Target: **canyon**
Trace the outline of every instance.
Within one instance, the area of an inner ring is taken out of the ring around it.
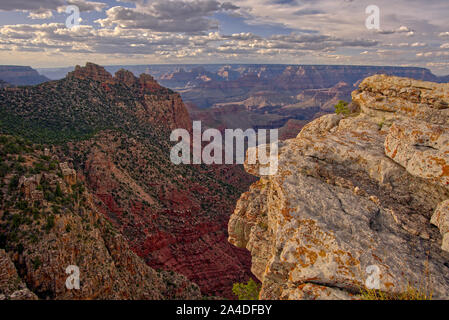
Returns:
[[[5,134],[21,137],[47,147],[50,153],[76,171],[78,181],[82,182],[92,195],[92,202],[97,212],[107,220],[118,234],[122,235],[130,249],[154,270],[172,272],[183,275],[201,288],[202,295],[232,298],[232,283],[247,281],[251,276],[249,254],[244,250],[235,247],[227,242],[227,224],[238,196],[255,180],[244,172],[241,166],[207,166],[173,165],[170,160],[170,131],[175,128],[184,128],[190,132],[192,123],[180,96],[172,90],[162,87],[149,74],[136,77],[126,70],[120,70],[113,76],[102,67],[88,62],[84,67],[78,66],[62,80],[46,82],[36,86],[3,89],[0,94],[1,131]]]
[[[13,137],[0,135],[1,174],[0,207],[0,300],[35,300],[40,299],[77,300],[81,299],[124,300],[200,299],[202,295],[198,286],[182,275],[166,271],[156,271],[150,267],[130,249],[126,240],[111,224],[95,204],[95,196],[87,190],[78,178],[75,170],[71,169],[68,163],[60,161],[59,157],[48,150]],[[78,290],[70,290],[66,286],[66,268],[74,264],[79,270],[81,284]]]
[[[449,88],[446,79],[421,68],[338,66],[227,65],[196,66],[187,71],[181,66],[131,66],[132,71],[144,69],[140,77],[120,67],[105,67],[89,63],[70,69],[63,78],[23,87],[11,81],[0,82],[0,236],[0,299],[170,299],[233,298],[232,285],[255,277],[262,285],[260,299],[359,299],[373,266],[379,270],[380,290],[398,296],[411,286],[436,298],[446,298],[449,292],[449,213],[448,164]],[[280,129],[278,172],[271,176],[260,175],[267,164],[223,165],[175,165],[170,160],[170,132],[176,128],[192,132],[192,120],[201,120],[206,129]],[[66,266],[77,264],[83,275],[81,292],[67,290],[64,286]],[[334,105],[340,100],[351,101],[345,113],[336,115]]]

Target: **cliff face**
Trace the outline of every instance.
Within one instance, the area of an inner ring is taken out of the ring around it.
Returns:
[[[76,66],[74,71],[69,73],[66,78],[68,80],[83,80],[100,82],[104,90],[111,100],[119,100],[118,104],[125,107],[127,102],[123,100],[123,93],[127,91],[127,93],[134,101],[135,107],[134,111],[139,119],[143,119],[149,123],[163,124],[170,129],[183,128],[190,130],[192,125],[189,115],[183,104],[180,95],[159,85],[150,75],[143,74],[136,78],[131,72],[122,69],[116,72],[114,76],[109,73],[102,67],[92,63],[87,63],[85,67]]]
[[[39,84],[50,80],[46,77],[41,75],[35,70],[30,67],[18,66],[0,66],[0,79],[9,83],[13,85],[34,85]]]
[[[132,252],[124,237],[106,220],[94,202],[94,198],[77,178],[76,172],[66,163],[59,163],[58,157],[31,145],[24,145],[22,140],[6,136],[0,136],[0,154],[5,160],[1,162],[0,221],[0,300],[7,299],[127,299],[199,299],[201,295],[198,286],[177,273],[158,272],[146,265],[144,261]],[[76,265],[80,271],[80,290],[68,290],[66,286],[66,267]]]
[[[181,273],[200,286],[203,294],[233,298],[231,291],[233,283],[246,281],[250,275],[250,258],[246,251],[235,247],[227,242],[227,225],[230,215],[242,189],[231,186],[231,182],[238,186],[251,184],[245,181],[233,180],[239,168],[210,168],[186,166],[177,167],[171,164],[165,150],[154,150],[154,146],[147,140],[132,138],[123,133],[106,131],[89,140],[69,145],[68,157],[72,157],[80,175],[94,195],[100,211],[126,238],[131,248],[154,269],[172,270]],[[243,171],[240,176],[244,177]]]
[[[448,210],[449,189],[448,184],[449,142],[449,85],[379,75],[365,79],[353,94],[352,110],[357,112],[350,116],[326,115],[307,125],[295,139],[280,143],[279,172],[273,176],[261,178],[239,201],[229,224],[230,242],[251,252],[253,273],[263,282],[261,299],[354,299],[372,275],[372,266],[379,271],[380,290],[394,294],[405,292],[409,284],[420,290],[433,293],[433,298],[445,298],[449,297]],[[257,166],[246,166],[248,173],[257,174]]]

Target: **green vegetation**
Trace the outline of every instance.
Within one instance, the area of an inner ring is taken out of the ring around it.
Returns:
[[[46,221],[46,226],[45,224],[44,228],[48,233],[55,225],[55,217],[52,215],[48,215]]]
[[[131,88],[122,83],[110,85],[110,89],[105,89],[100,82],[73,78],[50,82],[20,90],[8,91],[0,90],[0,133],[24,137],[34,142],[52,144],[62,144],[69,141],[79,141],[89,139],[101,131],[108,129],[131,131],[145,128],[142,133],[153,130],[144,122],[136,121],[137,104],[142,97],[141,88],[137,86]],[[167,100],[172,91],[168,89],[162,89],[144,93],[148,95],[153,95],[152,101]]]
[[[406,289],[406,290],[400,294],[396,294],[386,293],[379,290],[375,290],[365,289],[361,290],[360,298],[363,300],[432,300],[432,293],[427,291],[423,289],[419,289],[409,284]]]
[[[349,103],[345,101],[341,100],[334,106],[336,114],[341,115],[348,115],[351,113],[348,107]]]
[[[9,166],[1,160],[0,161],[0,178],[3,178],[9,171]]]
[[[379,131],[382,130],[385,125],[386,120],[385,119],[384,117],[381,122],[378,123]]]
[[[259,297],[261,286],[254,281],[255,280],[251,279],[245,284],[241,283],[235,283],[232,290],[234,294],[238,297],[239,300],[259,300]]]
[[[37,270],[42,264],[42,263],[39,257],[37,257],[32,261],[34,270]]]
[[[18,187],[19,181],[19,177],[18,175],[14,175],[10,181],[8,186],[9,192],[11,192],[17,189]]]

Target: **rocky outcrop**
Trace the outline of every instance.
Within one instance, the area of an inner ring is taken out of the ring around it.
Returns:
[[[3,249],[0,249],[0,300],[37,300],[37,296],[29,290],[20,278],[15,267],[15,266],[7,254]]]
[[[22,176],[19,180],[19,188],[21,192],[27,200],[43,200],[43,192],[39,190],[37,190],[38,185],[39,185],[42,178],[42,174],[38,174],[30,177],[28,177]]]
[[[447,248],[447,238],[443,238],[447,233],[446,201],[449,197],[446,167],[448,142],[447,138],[449,111],[446,107],[449,86],[388,76],[374,76],[364,80],[353,94],[353,105],[360,108],[359,112],[350,116],[326,115],[307,125],[296,138],[280,143],[279,170],[276,175],[263,177],[240,199],[229,224],[229,242],[252,252],[252,271],[263,283],[261,299],[357,299],[360,292],[374,279],[379,281],[375,288],[393,294],[400,294],[411,286],[438,299],[449,298],[449,254],[443,250]],[[247,172],[254,174],[259,172],[258,165],[246,165]],[[440,227],[440,233],[431,223]]]
[[[132,72],[122,69],[117,71],[113,77],[104,67],[88,62],[84,67],[76,66],[75,70],[67,75],[66,79],[70,81],[85,80],[100,82],[108,98],[124,108],[129,108],[130,104],[134,106],[132,112],[135,112],[137,120],[142,120],[152,124],[162,125],[171,129],[183,128],[191,130],[192,124],[188,113],[179,94],[174,92],[159,85],[157,81],[151,76],[147,74],[141,74],[138,78],[134,76]],[[133,100],[132,103],[127,97]]]
[[[76,171],[73,169],[69,167],[68,163],[64,162],[65,163],[60,163],[60,169],[64,180],[67,185],[70,186],[74,185],[76,182]]]
[[[442,244],[442,249],[449,252],[449,200],[446,201],[441,203],[440,203],[432,217],[431,223],[439,228],[440,232],[443,237]]]
[[[118,82],[126,84],[129,88],[130,87],[136,84],[136,78],[133,73],[129,71],[124,69],[120,69],[120,70],[116,72],[114,77]]]
[[[106,71],[104,67],[97,65],[93,63],[87,62],[84,67],[77,65],[74,71],[69,73],[66,77],[70,78],[85,79],[89,79],[102,82],[113,82],[113,78],[111,74]]]
[[[447,84],[440,84],[415,80],[406,78],[390,77],[383,75],[377,75],[367,79],[360,84],[360,90],[353,93],[353,101],[360,105],[363,113],[368,115],[374,119],[387,121],[395,120],[399,118],[409,120],[422,121],[438,125],[449,125],[449,91]]]

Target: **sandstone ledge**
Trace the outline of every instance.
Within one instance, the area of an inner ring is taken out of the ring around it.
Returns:
[[[449,100],[449,84],[436,84],[394,77],[374,76],[364,80],[357,91],[353,93],[353,100],[360,108],[361,113],[344,118],[337,115],[327,115],[307,125],[297,138],[280,143],[279,170],[275,176],[262,177],[240,199],[229,223],[229,241],[240,247],[246,247],[252,254],[252,272],[263,282],[261,299],[355,299],[369,277],[367,267],[378,266],[380,273],[380,290],[400,294],[410,284],[421,290],[432,293],[435,299],[449,298],[449,254],[443,250],[449,245],[446,216],[440,213],[445,207],[441,203],[449,198],[449,192],[446,167],[448,153],[449,111],[446,107]],[[246,166],[247,171],[254,174],[258,172],[257,166]],[[437,215],[432,222],[440,228],[441,232],[430,223],[431,217]]]

